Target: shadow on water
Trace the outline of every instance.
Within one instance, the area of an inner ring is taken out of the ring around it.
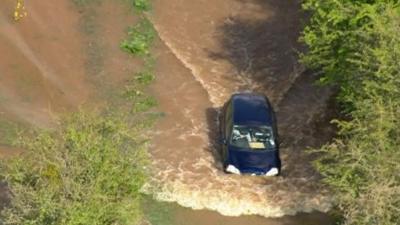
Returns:
[[[208,149],[213,156],[214,157],[214,161],[215,167],[216,167],[222,170],[222,147],[220,143],[220,138],[221,140],[219,129],[219,116],[220,108],[207,108],[205,114],[206,114],[207,126],[209,145]]]
[[[225,60],[232,64],[236,70],[237,75],[246,77],[261,90],[268,90],[269,94],[275,97],[280,95],[281,87],[287,87],[285,84],[287,80],[294,76],[302,70],[298,62],[298,51],[302,51],[303,47],[297,41],[302,28],[301,22],[304,17],[300,9],[300,1],[280,0],[254,0],[250,1],[236,0],[242,4],[244,13],[231,16],[218,28],[217,35],[222,47],[222,51],[209,51],[209,57],[215,60]]]

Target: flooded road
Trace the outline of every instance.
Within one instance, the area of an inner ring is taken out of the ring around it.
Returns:
[[[310,72],[305,70],[297,63],[297,51],[302,49],[297,41],[301,27],[300,1],[262,1],[258,0],[246,1],[216,0],[211,4],[205,0],[188,1],[174,0],[168,1],[154,0],[154,10],[149,16],[153,22],[163,43],[169,48],[157,46],[157,79],[152,88],[155,96],[159,99],[161,110],[166,114],[155,129],[151,152],[156,172],[153,183],[148,189],[158,200],[174,202],[189,208],[214,210],[223,215],[235,216],[244,215],[260,215],[266,217],[278,217],[304,212],[320,211],[327,212],[331,206],[331,200],[327,190],[318,183],[319,176],[313,169],[310,162],[313,157],[303,152],[309,147],[318,147],[331,137],[333,129],[328,123],[332,90],[312,85],[316,77]],[[280,134],[282,141],[281,152],[283,166],[282,177],[268,178],[230,175],[223,173],[219,156],[217,115],[219,108],[234,91],[250,89],[265,93],[271,100],[277,112]]]

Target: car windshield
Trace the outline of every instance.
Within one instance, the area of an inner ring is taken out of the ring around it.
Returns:
[[[273,148],[275,147],[275,141],[273,137],[273,133],[271,127],[265,126],[237,126],[236,124],[233,128],[231,138],[231,145],[240,148],[244,148],[254,150],[263,150]]]

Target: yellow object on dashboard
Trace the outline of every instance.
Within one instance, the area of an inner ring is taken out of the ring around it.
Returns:
[[[261,142],[249,142],[249,144],[250,148],[255,149],[265,149],[265,144]]]

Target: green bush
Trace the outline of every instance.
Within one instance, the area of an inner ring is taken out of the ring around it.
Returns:
[[[367,64],[365,60],[365,48],[375,48],[381,35],[376,29],[380,26],[392,19],[388,17],[386,10],[397,7],[390,0],[382,1],[377,0],[373,1],[362,0],[348,1],[342,0],[338,1],[330,0],[321,2],[317,0],[306,0],[303,6],[305,10],[313,12],[309,24],[305,28],[301,40],[306,43],[309,49],[306,55],[302,55],[302,61],[309,67],[315,69],[321,69],[324,73],[320,80],[322,83],[339,85],[341,90],[339,98],[343,102],[351,101],[351,97],[362,93],[362,89],[363,81],[374,79],[374,69],[376,69],[376,63],[371,64]],[[367,52],[367,56],[372,54]]]
[[[139,190],[145,181],[147,175],[146,171],[147,159],[145,148],[146,142],[140,133],[141,129],[137,129],[129,126],[127,120],[119,114],[101,115],[94,113],[79,112],[74,114],[63,121],[59,129],[52,131],[36,131],[31,134],[32,138],[21,138],[19,144],[27,151],[20,157],[12,158],[1,162],[0,174],[7,183],[12,195],[11,202],[8,207],[2,211],[1,222],[5,224],[29,224],[33,225],[58,224],[82,225],[87,224],[136,224],[142,217]]]
[[[332,143],[319,150],[324,153],[315,163],[317,168],[324,176],[324,182],[330,185],[335,195],[339,209],[343,212],[343,224],[366,225],[374,224],[381,225],[399,225],[400,217],[400,145],[400,66],[400,11],[398,2],[389,0],[363,1],[327,0],[329,1],[305,0],[304,8],[312,13],[310,24],[305,28],[302,39],[309,46],[309,52],[301,57],[303,62],[310,67],[316,69],[321,69],[324,73],[321,79],[322,83],[333,84],[340,87],[339,100],[345,105],[345,111],[350,119],[345,121],[335,121],[340,129],[338,138]]]

